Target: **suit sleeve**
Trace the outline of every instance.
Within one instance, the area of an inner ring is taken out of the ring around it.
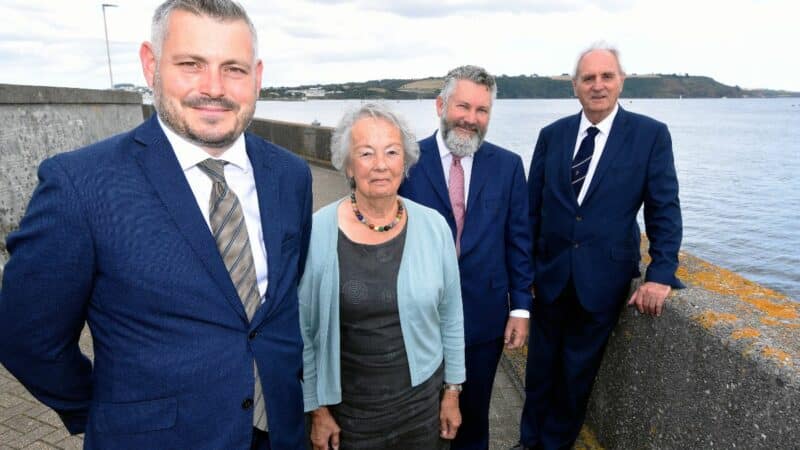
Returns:
[[[651,260],[646,273],[645,280],[652,281],[678,288],[685,287],[675,275],[678,265],[678,254],[682,238],[682,222],[678,190],[678,182],[675,168],[670,134],[666,126],[661,125],[656,138],[655,147],[648,163],[648,174],[644,202],[644,214],[646,234],[650,242],[649,253]]]
[[[91,363],[80,351],[78,341],[85,322],[87,307],[91,294],[95,268],[93,243],[82,202],[67,175],[56,159],[42,161],[38,172],[39,182],[18,230],[9,236],[7,244],[11,257],[6,267],[0,299],[0,362],[39,400],[56,411],[71,434],[84,432],[91,398]]]
[[[517,155],[514,159],[510,196],[510,205],[506,219],[506,265],[509,271],[509,289],[511,310],[520,309],[530,310],[532,305],[532,298],[530,289],[533,282],[533,272],[531,254],[532,247],[529,208],[529,200],[526,190],[524,170],[521,159]]]
[[[537,244],[540,234],[542,195],[545,182],[545,164],[547,148],[547,141],[545,135],[545,130],[541,130],[533,154],[528,176],[529,212],[529,222],[531,238],[531,252],[530,254],[532,267],[530,272],[533,274],[531,282],[535,285],[536,281],[535,264],[537,256]]]

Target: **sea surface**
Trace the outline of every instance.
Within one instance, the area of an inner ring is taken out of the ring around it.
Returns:
[[[780,99],[623,99],[620,104],[627,110],[648,115],[667,124],[671,133],[678,174],[684,227],[683,250],[731,270],[800,301],[800,98]],[[487,140],[520,154],[527,169],[539,131],[544,126],[563,116],[579,112],[580,106],[575,99],[527,100],[497,100],[493,109]],[[259,101],[256,112],[257,117],[303,123],[317,121],[324,126],[335,126],[345,110],[360,105],[360,100],[318,100],[301,102]],[[408,100],[404,101],[387,101],[407,120],[419,139],[428,136],[438,127],[434,100]]]

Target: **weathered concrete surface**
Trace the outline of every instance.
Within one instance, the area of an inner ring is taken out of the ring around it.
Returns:
[[[0,85],[0,194],[0,276],[2,279],[2,269],[8,257],[5,245],[5,236],[17,227],[31,194],[37,183],[36,170],[41,160],[57,153],[77,148],[129,129],[141,122],[141,99],[139,95],[128,92],[4,85]]]
[[[633,308],[624,311],[611,339],[590,402],[586,424],[595,434],[584,429],[584,440],[610,448],[779,448],[800,449],[800,305],[777,292],[764,288],[733,273],[682,252],[678,275],[690,287],[672,293],[660,318],[639,315]],[[517,379],[524,379],[525,349],[510,354],[509,362]]]

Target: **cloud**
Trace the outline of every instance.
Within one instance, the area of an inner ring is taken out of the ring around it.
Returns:
[[[310,0],[311,3],[334,5],[354,5],[361,9],[394,14],[409,18],[434,18],[477,13],[490,14],[501,14],[505,13],[520,14],[538,14],[561,13],[578,11],[593,6],[603,9],[616,10],[627,8],[632,4],[634,0],[609,0],[601,1],[575,0],[505,0],[501,1],[483,0],[442,0],[438,1],[422,0],[407,0],[403,1],[383,0]]]

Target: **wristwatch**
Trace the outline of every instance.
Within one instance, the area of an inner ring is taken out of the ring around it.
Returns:
[[[461,384],[455,384],[445,383],[443,389],[447,391],[450,391],[461,392],[463,389]]]

